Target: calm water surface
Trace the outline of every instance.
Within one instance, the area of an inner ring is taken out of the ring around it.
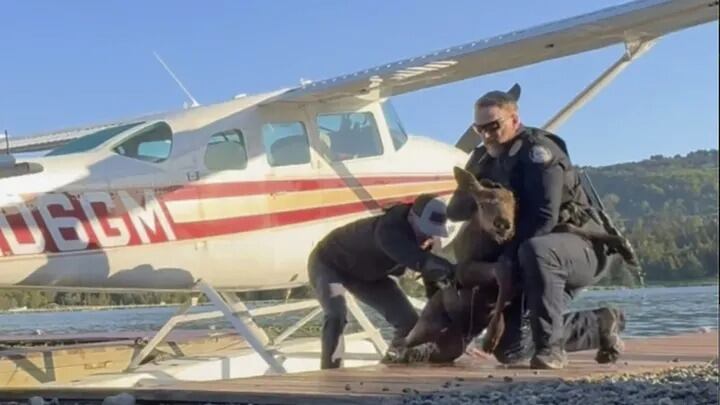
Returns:
[[[625,336],[646,336],[667,335],[698,330],[703,327],[718,329],[718,286],[629,289],[585,291],[572,304],[573,310],[609,305],[617,306],[624,310],[628,319]],[[67,334],[91,332],[136,331],[154,331],[160,328],[177,308],[169,307],[119,309],[68,312],[0,313],[0,336],[32,334],[39,330],[46,334]],[[259,325],[278,328],[290,324],[305,315],[306,311],[263,317],[258,320]],[[231,327],[228,323],[218,319],[183,325],[184,329],[223,329]],[[319,317],[300,334],[316,336],[320,325]],[[385,335],[390,332],[386,324],[373,313],[369,312],[370,319],[382,326]],[[251,307],[268,305],[271,301],[247,303]],[[208,310],[208,307],[194,308],[195,312]]]

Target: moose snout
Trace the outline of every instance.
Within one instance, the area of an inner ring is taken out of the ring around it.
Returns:
[[[507,233],[510,229],[511,225],[509,221],[507,219],[501,218],[496,218],[493,223],[494,226],[496,230],[500,233]]]

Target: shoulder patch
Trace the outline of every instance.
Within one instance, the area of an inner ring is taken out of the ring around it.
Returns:
[[[529,155],[531,161],[535,163],[546,164],[550,162],[552,158],[552,154],[550,150],[546,147],[541,145],[536,145],[531,148]]]
[[[517,139],[513,144],[510,149],[508,153],[509,157],[511,157],[518,153],[523,143],[522,139]]]

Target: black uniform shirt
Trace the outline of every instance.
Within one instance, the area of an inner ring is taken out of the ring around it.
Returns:
[[[553,135],[535,128],[526,127],[518,136],[507,151],[499,159],[499,164],[507,175],[510,189],[514,192],[519,205],[517,221],[516,237],[509,248],[513,258],[515,253],[511,251],[517,248],[519,244],[533,237],[545,235],[551,232],[558,223],[561,205],[575,198],[581,205],[587,205],[587,198],[580,188],[580,182],[560,139]]]

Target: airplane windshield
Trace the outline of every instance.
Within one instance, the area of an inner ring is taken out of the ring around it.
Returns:
[[[407,134],[396,111],[389,100],[382,104],[382,108],[395,149],[398,150],[407,142],[408,138]]]
[[[88,151],[94,148],[115,136],[127,130],[144,123],[142,122],[136,122],[134,123],[126,124],[100,130],[81,137],[66,144],[60,146],[48,152],[45,156],[55,156],[79,153]]]

